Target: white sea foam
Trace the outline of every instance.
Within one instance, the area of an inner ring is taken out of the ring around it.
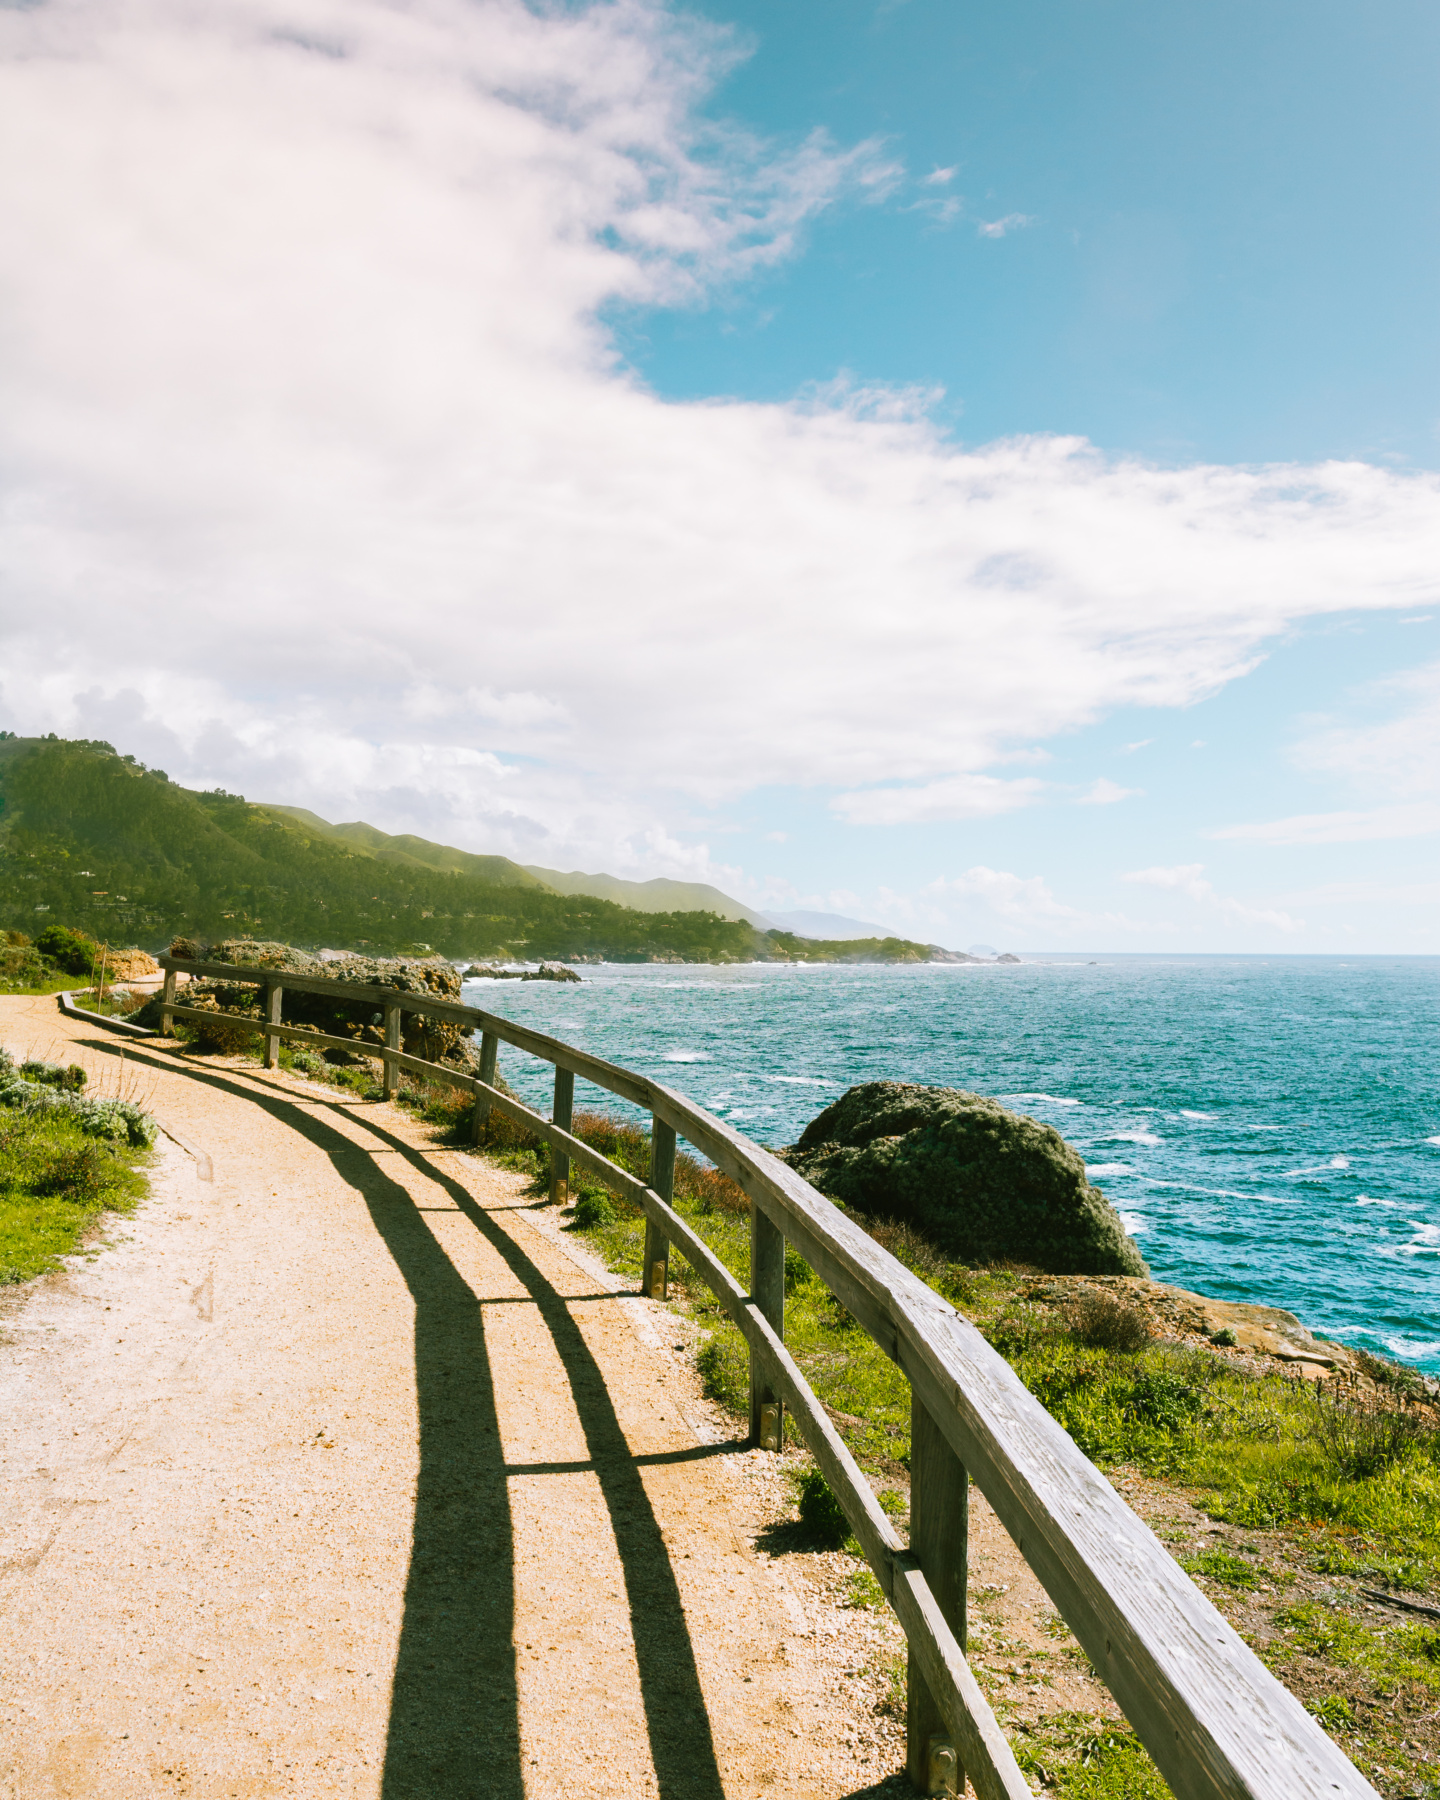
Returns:
[[[1247,1193],[1235,1190],[1223,1190],[1211,1189],[1188,1182],[1171,1181],[1153,1177],[1144,1177],[1149,1186],[1177,1190],[1204,1197],[1232,1198],[1244,1201],[1257,1201],[1280,1205],[1295,1205],[1301,1203],[1293,1196],[1284,1197]]]
[[[1218,1115],[1185,1109],[1181,1109],[1179,1116],[1194,1121],[1213,1121]]]
[[[1367,1196],[1362,1194],[1356,1198],[1355,1205],[1360,1206],[1378,1206],[1390,1208],[1396,1207],[1399,1203],[1394,1201]]]
[[[1069,1107],[1079,1107],[1085,1105],[1083,1101],[1071,1098],[1051,1096],[1045,1093],[1019,1093],[1007,1097],[1013,1101],[1048,1104]]]
[[[1440,1146],[1440,1135],[1427,1137],[1424,1141],[1428,1144],[1436,1146]]]
[[[1102,1177],[1129,1173],[1133,1172],[1131,1166],[1120,1162],[1113,1162],[1086,1166],[1087,1177]]]
[[[1120,1212],[1118,1215],[1127,1233],[1134,1236],[1144,1232],[1147,1228],[1145,1220],[1139,1215],[1129,1212]]]
[[[797,1076],[769,1075],[761,1075],[760,1080],[770,1083],[776,1083],[814,1087],[825,1087],[839,1085],[835,1081],[825,1078],[816,1078]]]
[[[1159,1135],[1145,1131],[1109,1133],[1109,1141],[1128,1142],[1143,1146],[1157,1146],[1163,1141]]]
[[[1345,1170],[1351,1166],[1349,1157],[1338,1155],[1325,1164],[1304,1167],[1283,1172],[1285,1178],[1302,1177],[1320,1174],[1330,1174],[1336,1171]]]
[[[1392,1354],[1409,1360],[1426,1359],[1440,1355],[1440,1340],[1421,1340],[1397,1336],[1392,1337],[1382,1337],[1381,1341]]]
[[[685,1051],[674,1051],[664,1055],[661,1060],[668,1063],[687,1064],[697,1063],[709,1060],[708,1056],[704,1053]]]

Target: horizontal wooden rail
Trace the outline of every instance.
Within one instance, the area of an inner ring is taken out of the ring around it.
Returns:
[[[987,1498],[1180,1800],[1379,1800],[1373,1789],[1297,1700],[1267,1669],[974,1326],[784,1163],[687,1098],[643,1076],[489,1012],[391,987],[350,984],[260,968],[162,958],[171,1000],[173,971],[286,988],[447,1020],[511,1045],[650,1111],[733,1179],[909,1378],[915,1397]],[[481,1103],[522,1119],[572,1160],[641,1203],[660,1236],[679,1245],[726,1305],[801,1429],[907,1631],[971,1782],[981,1794],[1009,1795],[1012,1763],[992,1753],[984,1705],[955,1638],[923,1577],[908,1566],[859,1474],[752,1296],[732,1306],[736,1283],[677,1214],[647,1186],[505,1094],[458,1071],[347,1038],[340,1045],[475,1090]],[[236,1016],[188,1008],[211,1020]]]

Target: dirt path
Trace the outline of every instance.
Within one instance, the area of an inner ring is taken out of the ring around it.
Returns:
[[[893,1741],[856,1760],[856,1721],[812,1602],[780,1565],[754,1553],[757,1493],[774,1489],[773,1460],[724,1440],[696,1395],[672,1315],[596,1276],[504,1172],[431,1148],[399,1111],[238,1065],[197,1065],[60,1018],[52,1000],[0,999],[0,1043],[83,1062],[100,1092],[121,1083],[212,1163],[213,1180],[173,1142],[160,1147],[151,1200],[112,1233],[112,1247],[44,1283],[2,1321],[0,1374],[0,1796],[382,1796],[391,1800],[510,1800],[558,1792],[703,1800],[724,1796],[856,1794],[866,1761],[896,1768]]]

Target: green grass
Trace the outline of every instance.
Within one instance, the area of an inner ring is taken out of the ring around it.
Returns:
[[[1200,1493],[1210,1516],[1245,1527],[1300,1530],[1316,1558],[1423,1589],[1440,1583],[1440,1436],[1428,1430],[1384,1450],[1391,1460],[1359,1476],[1353,1445],[1308,1384],[1253,1373],[1216,1351],[1164,1347],[1121,1353],[1079,1343],[1062,1315],[1024,1299],[1030,1273],[1006,1268],[975,1270],[948,1263],[912,1231],[878,1223],[873,1234],[903,1262],[972,1319],[1084,1452],[1102,1468],[1133,1467]],[[792,1249],[786,1259],[786,1342],[861,1466],[873,1474],[903,1474],[909,1463],[909,1385],[902,1374]],[[675,1207],[742,1283],[749,1286],[749,1205],[736,1185],[683,1153],[677,1160]],[[672,1283],[706,1333],[697,1360],[708,1395],[739,1415],[748,1410],[748,1358],[743,1338],[702,1281],[672,1249]],[[600,1208],[583,1234],[617,1272],[639,1278],[643,1253],[644,1215],[621,1196],[612,1196],[613,1218]],[[593,1114],[577,1117],[575,1132],[638,1176],[648,1173],[649,1139],[636,1127]],[[484,1147],[543,1186],[548,1179],[548,1148],[494,1114]],[[468,1142],[468,1116],[444,1093],[431,1097],[425,1115]],[[1274,1575],[1233,1560],[1198,1571],[1239,1590]],[[585,1176],[578,1195],[603,1191]]]
[[[947,1263],[913,1233],[870,1221],[873,1234],[903,1262],[972,1319],[1073,1439],[1102,1469],[1139,1471],[1185,1495],[1212,1517],[1242,1528],[1233,1546],[1195,1547],[1188,1531],[1169,1534],[1184,1567],[1209,1584],[1223,1607],[1280,1606],[1273,1635],[1255,1645],[1388,1794],[1440,1795],[1428,1753],[1401,1740],[1418,1726],[1390,1716],[1387,1696],[1440,1689],[1440,1631],[1424,1623],[1373,1627],[1337,1606],[1261,1598],[1319,1573],[1356,1576],[1421,1591],[1440,1587],[1440,1437],[1419,1409],[1405,1406],[1409,1383],[1380,1369],[1375,1400],[1328,1400],[1304,1382],[1259,1373],[1214,1349],[1152,1342],[1127,1351],[1081,1341],[1065,1311],[1027,1299],[1035,1276],[1014,1268],[970,1269]],[[909,1463],[909,1388],[903,1376],[792,1250],[786,1255],[786,1343],[862,1467],[874,1477],[902,1480]],[[1084,1714],[1056,1714],[1031,1726],[1011,1723],[1021,1766],[1061,1800],[1164,1800],[1170,1791],[1134,1734]],[[683,1154],[677,1162],[675,1207],[742,1283],[749,1286],[749,1208],[735,1185]],[[705,1330],[696,1360],[708,1394],[742,1418],[748,1410],[748,1359],[742,1337],[680,1255],[671,1250],[675,1294]],[[645,1221],[636,1208],[617,1195],[609,1207],[572,1214],[572,1223],[617,1272],[639,1278]],[[648,1171],[648,1144],[642,1131],[594,1115],[577,1120],[575,1132],[640,1176]],[[546,1184],[549,1152],[508,1122],[491,1119],[485,1145],[496,1158]],[[878,1582],[862,1570],[848,1580],[842,1604],[863,1608],[880,1604]],[[889,1706],[904,1717],[904,1663],[889,1667]],[[990,1630],[983,1592],[972,1596],[971,1626],[977,1642]],[[1271,1533],[1263,1558],[1242,1553],[1250,1530]],[[427,1114],[438,1124],[459,1118],[438,1096]],[[811,1509],[824,1510],[818,1474],[810,1473]],[[1401,1787],[1407,1763],[1416,1785]],[[587,1178],[579,1193],[602,1191]]]
[[[1277,1614],[1281,1635],[1266,1648],[1270,1661],[1280,1668],[1297,1656],[1316,1657],[1335,1667],[1360,1669],[1387,1686],[1402,1682],[1414,1682],[1433,1691],[1440,1691],[1440,1629],[1423,1623],[1397,1624],[1373,1630],[1338,1608],[1307,1601]]]
[[[146,1153],[115,1147],[86,1134],[59,1110],[35,1114],[0,1111],[0,1285],[23,1282],[57,1267],[60,1258],[74,1251],[91,1223],[104,1211],[128,1212],[146,1186],[140,1171]]]
[[[1131,1731],[1088,1715],[1066,1710],[1017,1731],[1013,1747],[1022,1772],[1040,1781],[1046,1792],[1068,1800],[1170,1800],[1171,1792],[1143,1746]]]

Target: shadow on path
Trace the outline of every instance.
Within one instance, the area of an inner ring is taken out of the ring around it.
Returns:
[[[724,1800],[714,1743],[674,1571],[642,1479],[642,1465],[672,1460],[672,1456],[633,1457],[596,1361],[564,1297],[459,1182],[361,1108],[317,1098],[302,1103],[238,1072],[199,1069],[160,1052],[153,1063],[253,1103],[324,1150],[342,1179],[361,1195],[415,1302],[415,1349],[420,1451],[413,1543],[396,1665],[383,1787],[384,1800],[523,1800],[514,1622],[513,1526],[480,1301],[435,1240],[411,1194],[314,1108],[332,1108],[437,1184],[497,1253],[540,1312],[565,1370],[622,1563],[650,1749],[661,1800]],[[139,1045],[125,1044],[127,1060],[152,1061]],[[113,1041],[86,1044],[115,1055]]]

